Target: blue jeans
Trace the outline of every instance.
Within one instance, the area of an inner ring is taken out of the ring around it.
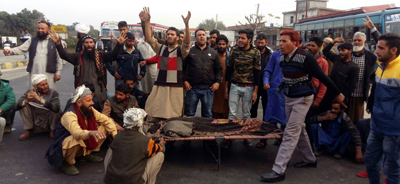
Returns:
[[[398,184],[400,181],[400,136],[391,136],[382,134],[375,131],[371,130],[367,141],[367,145],[366,152],[364,156],[364,159],[368,174],[369,179],[371,184],[380,183],[380,177],[381,161],[382,155],[385,157],[384,172],[387,178],[387,184]]]
[[[199,99],[201,102],[201,111],[202,117],[212,118],[213,94],[213,92],[209,89],[190,89],[192,90],[186,92],[185,99],[185,115],[188,116],[195,116],[197,107]]]
[[[242,101],[243,120],[251,117],[251,113],[250,112],[252,105],[252,99],[254,90],[254,86],[246,86],[244,87],[238,86],[232,83],[231,86],[229,94],[229,117],[228,115],[229,120],[237,119],[237,113],[240,99]]]

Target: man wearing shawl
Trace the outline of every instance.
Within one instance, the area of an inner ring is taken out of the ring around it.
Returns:
[[[43,74],[34,74],[31,79],[31,83],[34,89],[26,91],[22,97],[17,101],[16,107],[20,112],[23,122],[23,127],[25,131],[21,136],[20,134],[19,140],[24,140],[30,137],[34,133],[42,132],[50,130],[50,137],[53,138],[54,136],[55,125],[59,120],[61,115],[60,110],[60,106],[59,95],[57,91],[49,87],[47,75]]]
[[[143,124],[144,118],[147,114],[143,109],[135,108],[130,108],[123,114],[124,130],[116,135],[105,158],[105,166],[106,174],[104,180],[105,184],[112,184],[116,183],[120,184],[137,183],[145,183],[154,184],[156,180],[157,175],[160,170],[164,160],[165,142],[162,137],[159,144],[157,143],[149,137],[145,136],[143,129]]]
[[[74,166],[76,157],[81,157],[85,160],[91,162],[101,162],[103,159],[97,156],[91,155],[91,151],[99,151],[99,150],[107,135],[111,135],[114,137],[117,133],[114,121],[112,119],[92,108],[93,102],[92,100],[93,96],[91,91],[83,85],[76,89],[71,100],[72,104],[69,109],[65,110],[64,114],[61,118],[61,126],[57,126],[57,129],[55,139],[64,138],[62,141],[62,150],[63,160],[61,169],[68,175],[74,175],[79,174],[78,169]]]
[[[83,46],[84,49],[80,52],[72,53],[67,53],[61,44],[61,40],[55,32],[51,30],[50,34],[50,38],[55,42],[56,46],[61,58],[74,65],[74,86],[75,88],[81,85],[86,82],[93,84],[96,93],[94,94],[99,101],[102,110],[104,103],[107,99],[107,75],[105,67],[105,63],[112,61],[113,59],[117,57],[119,51],[122,47],[122,45],[125,41],[125,34],[121,34],[121,36],[117,39],[118,43],[113,52],[106,53],[104,52],[100,52],[95,49],[95,39],[88,35],[82,38]]]

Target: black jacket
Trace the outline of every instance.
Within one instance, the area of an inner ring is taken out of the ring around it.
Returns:
[[[363,97],[364,101],[367,101],[370,88],[370,84],[372,83],[375,78],[373,77],[371,77],[375,75],[375,69],[374,67],[377,60],[377,56],[373,53],[371,51],[367,50],[364,49],[365,59],[364,72],[363,76],[364,80],[363,89]]]
[[[183,65],[183,75],[184,81],[188,81],[192,87],[196,89],[208,89],[212,84],[216,83],[220,83],[222,80],[222,67],[219,58],[218,53],[213,49],[207,45],[205,49],[201,50],[195,43],[195,46],[191,48],[189,54],[185,59]]]
[[[264,70],[268,63],[273,52],[273,50],[266,46],[265,47],[265,52],[262,54],[261,55],[260,66],[261,64],[261,71],[265,71]],[[261,86],[265,85],[263,83],[263,75],[260,75],[260,86]]]

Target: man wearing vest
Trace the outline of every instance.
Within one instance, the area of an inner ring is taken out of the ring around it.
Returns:
[[[55,32],[51,30],[50,37],[56,44],[56,46],[61,58],[74,65],[74,86],[75,88],[81,85],[86,82],[93,84],[95,91],[95,95],[99,102],[101,109],[103,108],[104,103],[107,99],[107,75],[106,70],[105,63],[109,62],[116,58],[122,46],[126,39],[126,34],[122,33],[117,40],[119,44],[115,48],[112,52],[104,53],[106,52],[101,52],[95,49],[95,39],[88,35],[83,38],[83,51],[74,53],[69,53],[63,48],[61,44],[61,40]]]
[[[303,161],[294,164],[295,168],[317,167],[317,161],[311,147],[305,128],[305,117],[313,101],[313,89],[311,76],[316,78],[326,85],[329,90],[336,96],[335,100],[344,106],[344,97],[332,81],[324,73],[313,56],[302,49],[298,48],[300,37],[298,32],[293,30],[285,30],[280,33],[281,39],[279,44],[282,54],[280,61],[284,82],[280,87],[283,91],[285,95],[285,108],[288,120],[284,133],[282,142],[279,149],[275,162],[271,171],[262,175],[261,177],[264,182],[275,182],[285,180],[285,171],[288,163],[296,147],[299,149],[303,157]]]
[[[146,111],[151,118],[163,118],[180,117],[183,113],[184,96],[183,87],[183,77],[182,73],[183,61],[189,53],[190,47],[190,41],[189,22],[191,15],[189,11],[186,18],[182,16],[186,30],[184,41],[180,47],[177,42],[179,30],[171,26],[167,31],[167,35],[166,39],[167,45],[162,45],[157,42],[155,38],[151,36],[150,23],[150,14],[149,10],[146,6],[139,15],[140,19],[145,22],[145,38],[152,48],[158,55],[158,74],[155,83],[146,103]]]
[[[36,37],[30,38],[21,45],[21,46],[13,48],[9,50],[3,49],[4,55],[20,55],[29,52],[29,62],[27,68],[27,72],[29,72],[29,78],[31,78],[35,74],[45,74],[48,79],[48,84],[51,89],[56,89],[55,82],[61,79],[62,62],[57,53],[56,46],[54,41],[50,40],[48,36],[50,29],[50,23],[44,20],[43,20],[38,23],[38,32]],[[30,79],[27,86],[31,87]]]
[[[102,114],[106,115],[110,117],[114,120],[116,124],[115,124],[118,131],[122,131],[123,129],[123,114],[127,109],[132,108],[134,107],[139,108],[138,103],[135,98],[135,97],[130,95],[130,91],[131,91],[128,85],[124,84],[121,84],[116,87],[116,94],[105,101],[103,111],[102,109]]]
[[[59,95],[57,91],[53,89],[49,88],[47,76],[43,74],[34,74],[32,78],[31,82],[35,90],[29,90],[17,101],[16,106],[17,110],[19,110],[23,121],[23,127],[25,131],[21,136],[20,134],[19,140],[24,140],[30,137],[34,133],[42,132],[50,130],[50,137],[53,138],[56,124],[60,119],[61,114],[60,107]]]

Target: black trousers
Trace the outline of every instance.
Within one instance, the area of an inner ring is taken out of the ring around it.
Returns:
[[[262,119],[263,121],[266,111],[266,110],[268,99],[268,95],[266,90],[264,90],[262,85],[259,85],[257,94],[257,98],[256,102],[252,105],[252,107],[250,111],[251,115],[251,118],[257,118],[258,114],[257,112],[260,99],[261,96],[262,101],[261,99],[263,110],[263,114]]]

